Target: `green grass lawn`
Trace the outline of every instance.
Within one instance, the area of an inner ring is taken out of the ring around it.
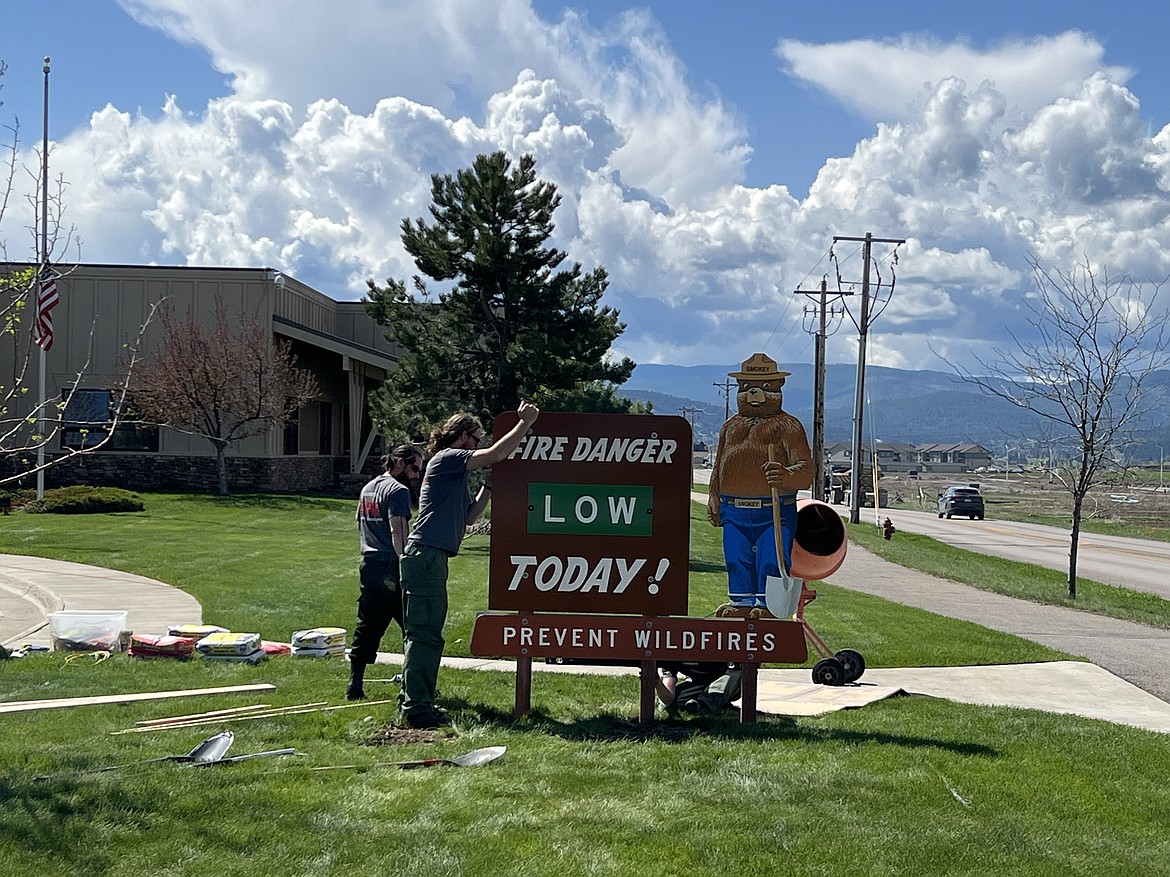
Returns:
[[[165,763],[35,782],[38,775],[184,753],[221,726],[114,735],[141,720],[250,704],[340,703],[346,665],[340,661],[282,658],[257,666],[135,661],[119,655],[97,664],[56,653],[0,663],[0,699],[11,700],[271,682],[277,690],[267,696],[233,695],[0,715],[0,877],[43,872],[64,875],[411,875],[709,875],[1170,874],[1170,753],[1165,736],[1086,719],[905,696],[818,718],[769,717],[747,727],[726,716],[636,724],[638,692],[634,678],[537,675],[531,715],[512,720],[513,681],[511,674],[443,669],[439,683],[455,727],[432,741],[386,745],[392,704],[225,724],[237,734],[232,754],[295,746],[299,756],[198,769]],[[15,515],[0,521],[0,552],[29,553],[121,568],[179,585],[200,598],[208,621],[282,640],[295,628],[327,623],[351,628],[357,587],[352,502],[323,499],[147,495],[144,513],[77,517]],[[871,666],[1029,661],[1062,657],[1036,644],[821,583],[808,617],[832,646],[861,649]],[[471,619],[486,600],[487,539],[475,536],[452,567],[449,653],[466,655]],[[691,613],[707,614],[723,599],[724,579],[718,536],[696,507],[692,516]],[[483,768],[398,771],[387,762],[456,754],[487,745],[507,745],[506,757]],[[393,697],[394,685],[371,683],[370,696]],[[388,679],[397,668],[378,666],[369,676]]]
[[[1078,577],[1076,600],[1068,598],[1067,573],[955,548],[923,535],[900,531],[890,540],[884,540],[879,529],[871,522],[864,521],[858,524],[847,524],[850,539],[894,563],[986,590],[1039,603],[1078,609],[1170,630],[1170,601],[1156,595],[1131,590]]]

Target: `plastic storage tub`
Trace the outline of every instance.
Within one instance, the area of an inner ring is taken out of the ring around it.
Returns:
[[[122,633],[126,628],[128,612],[117,610],[64,610],[48,613],[51,649],[59,651],[94,651],[99,650],[116,651],[121,648]]]

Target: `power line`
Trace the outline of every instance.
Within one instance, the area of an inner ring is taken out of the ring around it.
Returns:
[[[850,488],[850,523],[860,523],[861,477],[862,462],[861,454],[866,356],[866,346],[868,330],[873,318],[870,313],[870,276],[872,244],[895,244],[895,253],[898,246],[905,243],[905,239],[874,238],[868,231],[864,237],[834,236],[833,241],[834,245],[839,241],[863,241],[863,275],[861,283],[860,316],[855,321],[859,334],[857,378],[855,397]],[[875,472],[875,508],[877,501]],[[840,286],[840,273],[837,280]]]
[[[731,390],[738,387],[737,382],[732,381],[729,377],[722,382],[713,382],[713,386],[721,390],[724,398],[725,405],[724,422],[730,418],[729,405]]]
[[[824,412],[826,359],[825,352],[827,319],[829,312],[828,301],[827,276],[822,276],[820,289],[815,291],[796,289],[793,294],[812,296],[819,296],[819,308],[814,306],[811,310],[813,314],[819,313],[818,327],[815,331],[813,436],[812,445],[812,454],[815,470],[812,492],[813,499],[824,501],[824,469],[825,465],[824,442]],[[834,298],[852,293],[834,293]],[[805,308],[805,314],[809,313],[810,308]]]

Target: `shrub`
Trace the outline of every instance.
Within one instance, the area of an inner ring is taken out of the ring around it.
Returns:
[[[42,502],[31,500],[24,505],[24,511],[37,513],[80,514],[139,511],[144,509],[144,503],[137,494],[120,488],[84,486],[79,485],[46,490]]]

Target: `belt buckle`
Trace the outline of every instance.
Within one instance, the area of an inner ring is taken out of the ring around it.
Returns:
[[[758,499],[735,499],[734,502],[735,507],[739,508],[754,509],[761,509],[763,506],[762,500]]]

